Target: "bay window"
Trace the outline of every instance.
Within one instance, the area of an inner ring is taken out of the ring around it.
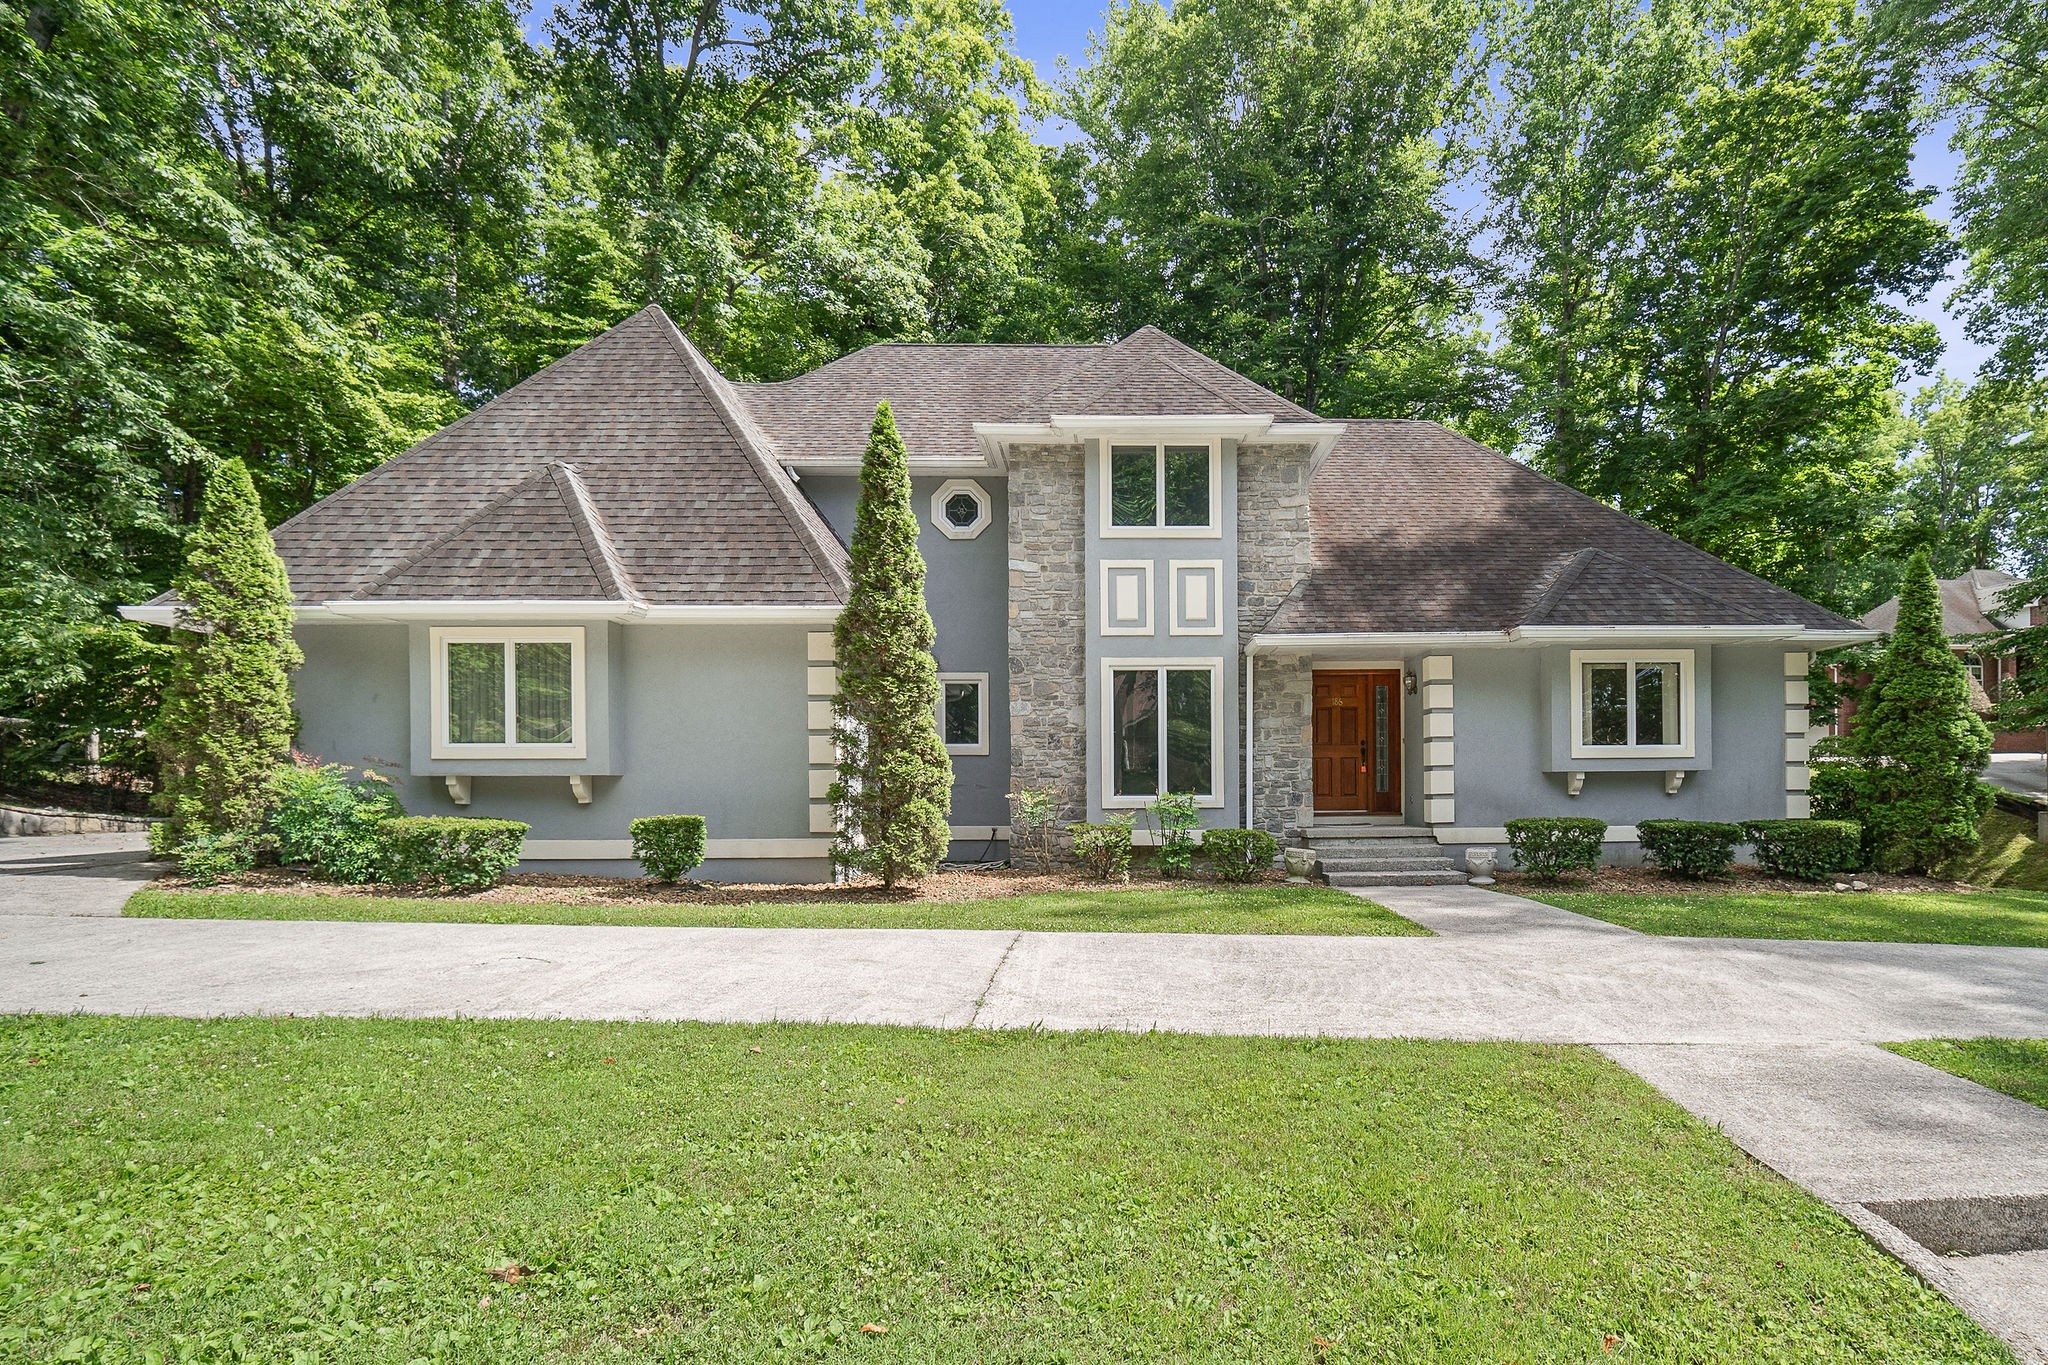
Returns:
[[[433,757],[581,757],[585,756],[584,631],[580,628],[436,628],[431,632]]]
[[[1695,753],[1694,660],[1691,650],[1635,651],[1574,651],[1571,660],[1572,753],[1574,757],[1690,757]]]

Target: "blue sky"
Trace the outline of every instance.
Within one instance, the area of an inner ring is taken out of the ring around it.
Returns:
[[[1103,5],[1097,0],[1009,0],[1018,52],[1034,64],[1042,79],[1055,79],[1060,57],[1077,66],[1085,60],[1090,32],[1100,27]],[[1911,310],[1937,324],[1946,347],[1939,368],[1964,379],[1973,374],[1988,352],[1964,336],[1962,322],[1943,306],[1955,287],[1961,264],[1951,270],[1951,277]],[[1934,203],[1935,215],[1946,219],[1950,211],[1948,187],[1953,181],[1956,159],[1948,147],[1949,125],[1943,124],[1929,129],[1916,146],[1914,168],[1919,183],[1942,191]],[[529,36],[538,37],[542,18],[553,8],[549,0],[535,0],[527,25]],[[1476,187],[1460,187],[1458,208],[1470,211],[1481,207]],[[1038,130],[1042,140],[1059,140],[1070,130],[1063,123],[1053,122]],[[1924,378],[1908,380],[1908,388],[1917,388]]]

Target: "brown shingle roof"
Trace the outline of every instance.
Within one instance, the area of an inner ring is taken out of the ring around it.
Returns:
[[[1852,629],[1851,622],[1610,508],[1435,423],[1403,420],[1352,421],[1312,485],[1312,574],[1265,628],[1274,634],[1507,630],[1519,625],[1796,624],[1817,629]]]
[[[589,597],[637,588],[650,603],[814,605],[844,600],[845,552],[762,443],[762,437],[725,384],[657,308],[649,307],[279,527],[274,535],[300,601],[317,602],[359,595],[464,598]]]
[[[1315,420],[1312,414],[1149,326],[1111,345],[958,345],[876,344],[784,382],[732,386],[783,460],[859,459],[876,404],[888,400],[909,455],[915,459],[966,460],[980,454],[971,428],[976,422],[1043,423],[1055,415],[1269,414],[1288,420]]]
[[[1952,638],[1993,633],[2006,628],[1997,617],[2005,614],[2007,624],[2025,624],[2024,615],[2014,616],[2003,612],[2001,599],[2005,591],[2020,581],[2011,574],[1995,569],[1977,569],[1958,577],[1939,581],[1944,632]],[[1897,624],[1899,598],[1895,596],[1862,616],[1862,623],[1873,629],[1889,633]]]

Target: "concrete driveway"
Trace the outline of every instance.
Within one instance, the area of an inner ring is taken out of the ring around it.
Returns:
[[[662,1020],[846,1022],[947,1027],[1163,1030],[1229,1034],[1304,1034],[1592,1043],[1786,1176],[1825,1199],[2031,1360],[2048,1362],[2048,1216],[2038,1218],[2038,1248],[1960,1257],[1930,1251],[1918,1218],[2006,1220],[2048,1213],[2048,1112],[1879,1050],[1875,1042],[1937,1036],[2048,1037],[2048,949],[1655,938],[1522,899],[1463,887],[1377,888],[1371,897],[1436,931],[1434,939],[860,930],[689,929],[111,918],[145,868],[132,848],[85,845],[79,835],[64,848],[0,849],[0,1012],[443,1016]]]
[[[1996,754],[1983,774],[1986,781],[2017,794],[2037,797],[2048,795],[2048,768],[2041,754]]]

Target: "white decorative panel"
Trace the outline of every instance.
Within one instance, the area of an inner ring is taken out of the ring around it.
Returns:
[[[1101,564],[1101,634],[1108,636],[1131,635],[1149,635],[1153,633],[1153,562],[1149,560],[1103,560]]]
[[[1222,564],[1220,560],[1172,560],[1169,565],[1171,586],[1171,616],[1170,633],[1174,635],[1219,635],[1223,633]]]

